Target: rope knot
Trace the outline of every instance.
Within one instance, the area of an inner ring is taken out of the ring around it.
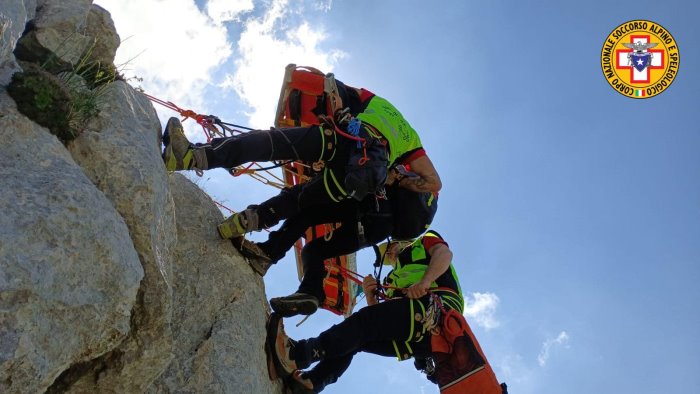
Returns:
[[[181,110],[180,112],[181,116],[182,116],[186,118],[191,118],[197,120],[198,114],[195,112],[191,110]]]

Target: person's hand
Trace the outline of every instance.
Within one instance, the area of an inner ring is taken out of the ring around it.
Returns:
[[[363,280],[362,286],[364,292],[366,296],[367,304],[369,305],[373,305],[378,303],[376,296],[376,292],[378,285],[377,280],[371,275],[367,275]]]
[[[426,283],[422,280],[410,286],[408,289],[404,290],[404,292],[408,298],[415,299],[421,298],[426,295],[430,287],[430,283]]]
[[[362,284],[363,290],[366,294],[374,294],[377,288],[377,282],[373,275],[367,275],[363,280]]]
[[[385,184],[385,185],[389,186],[393,185],[394,182],[397,181],[398,177],[398,172],[394,169],[390,169],[387,174],[387,178]]]

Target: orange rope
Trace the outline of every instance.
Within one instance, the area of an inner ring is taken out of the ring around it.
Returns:
[[[364,279],[364,277],[360,274],[347,268],[340,265],[335,265],[338,269],[341,276],[354,282],[362,286],[363,281],[360,278]],[[385,289],[403,290],[405,289],[387,285],[383,285],[378,283],[378,287]],[[376,295],[383,300],[388,299],[383,292],[377,292]]]
[[[172,110],[179,113],[183,117],[182,121],[183,121],[189,118],[194,120],[202,127],[203,131],[207,138],[207,142],[211,142],[214,134],[221,134],[214,124],[211,118],[207,116],[199,114],[192,110],[184,109],[169,101],[165,101],[145,93],[143,94],[152,101]]]
[[[360,285],[364,282],[359,278],[365,279],[362,275],[343,266],[334,264],[338,270],[341,276],[354,282]],[[407,290],[409,288],[401,288],[389,285],[378,284],[378,287],[385,289],[389,289],[401,291]],[[427,292],[430,294],[434,294],[433,291],[449,291],[454,293],[453,289],[446,287],[437,287],[428,290]],[[376,292],[378,297],[383,300],[387,300],[389,298],[382,292]],[[444,312],[444,308],[440,302],[440,306]],[[330,268],[326,268],[327,270]]]
[[[166,101],[145,93],[144,94],[148,99],[167,108],[179,113],[183,121],[189,118],[195,120],[201,127],[207,139],[208,144],[217,135],[224,136],[216,127],[213,119],[209,116],[199,114],[192,110],[182,108],[170,101]],[[279,184],[266,179],[261,176],[253,176],[258,170],[251,168],[258,163],[253,162],[245,168],[240,170],[236,170],[230,173],[235,177],[245,174],[251,175],[253,178],[263,183],[278,187]],[[264,172],[273,177],[278,181],[283,182],[280,178],[267,171]],[[243,131],[230,128],[224,128],[227,130],[233,132],[243,133]],[[258,167],[262,168],[259,164]]]

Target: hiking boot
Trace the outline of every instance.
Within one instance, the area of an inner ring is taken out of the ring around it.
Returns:
[[[280,378],[285,378],[291,375],[297,368],[295,360],[292,359],[292,352],[297,342],[288,337],[284,331],[283,320],[281,315],[274,313],[270,317],[267,329],[267,343],[271,358],[277,374]]]
[[[255,258],[251,258],[247,260],[249,264],[254,271],[262,277],[264,277],[266,273],[269,269],[274,263],[273,263],[269,261],[263,261],[259,259]]]
[[[315,296],[298,292],[296,292],[288,296],[273,298],[270,300],[270,304],[273,310],[284,317],[290,317],[301,314],[306,315],[312,314],[318,309],[319,301]]]
[[[304,373],[297,370],[291,375],[286,379],[286,384],[292,394],[312,394],[316,393],[313,388],[313,384],[310,379],[306,378]]]
[[[223,222],[217,226],[219,234],[223,239],[231,239],[242,236],[248,232],[260,230],[258,223],[258,216],[256,210],[248,208],[241,212],[233,214]]]
[[[275,264],[265,251],[256,243],[248,240],[242,237],[238,239],[231,240],[245,258],[246,257],[250,266],[260,275],[264,277],[268,269],[274,264]]]
[[[181,122],[176,117],[171,117],[168,121],[163,136],[163,141],[165,145],[165,149],[163,153],[163,160],[164,160],[167,171],[188,170],[194,166],[194,157],[190,142],[185,135]]]

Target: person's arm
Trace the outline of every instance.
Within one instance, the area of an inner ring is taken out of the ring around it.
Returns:
[[[435,193],[440,191],[442,184],[436,169],[428,156],[423,155],[411,161],[409,164],[411,171],[417,175],[416,177],[409,177],[405,176],[399,179],[398,184],[399,186],[415,192],[431,192]]]
[[[406,294],[409,298],[416,299],[426,295],[432,283],[439,277],[449,269],[453,255],[451,251],[447,245],[443,243],[438,243],[431,247],[428,251],[431,257],[431,259],[422,279],[418,282],[412,285],[406,290]]]
[[[367,305],[369,306],[376,305],[378,302],[376,294],[377,286],[377,280],[371,275],[367,275],[363,280],[362,286],[364,292],[366,296]]]

